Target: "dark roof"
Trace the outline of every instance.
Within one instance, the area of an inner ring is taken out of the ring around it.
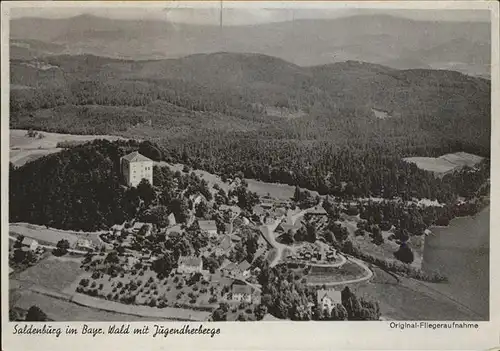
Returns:
[[[152,160],[146,157],[139,153],[139,152],[135,151],[121,158],[130,162],[137,162],[148,161],[152,162]]]

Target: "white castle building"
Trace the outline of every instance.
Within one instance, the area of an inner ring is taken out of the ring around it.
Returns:
[[[136,151],[124,156],[120,159],[121,169],[122,175],[127,185],[135,187],[140,183],[142,179],[147,179],[152,186],[153,184],[153,161]]]

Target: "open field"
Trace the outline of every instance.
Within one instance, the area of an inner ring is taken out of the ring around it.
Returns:
[[[398,283],[396,279],[387,273],[378,268],[374,267],[375,276],[372,280],[358,284],[349,285],[356,293],[379,301],[382,314],[389,319],[396,320],[480,320],[480,317],[449,298],[443,295],[434,292],[421,283],[412,279],[400,278],[401,283]]]
[[[218,176],[207,172],[202,170],[195,170],[191,169],[189,173],[193,172],[199,177],[207,181],[210,189],[216,184],[221,188],[227,193],[230,188],[229,184],[222,181],[222,179]],[[155,162],[155,164],[161,167],[168,166],[172,171],[177,172],[175,171],[183,172],[184,165],[180,164],[173,164],[162,161],[160,162]]]
[[[103,135],[80,135],[40,132],[44,138],[32,137],[27,136],[27,130],[13,129],[9,131],[10,151],[10,161],[16,166],[21,166],[26,163],[35,160],[39,158],[62,150],[62,148],[57,148],[57,143],[65,141],[69,141],[86,142],[97,139],[117,140],[122,138],[117,136]]]
[[[307,276],[307,283],[317,285],[346,281],[358,279],[363,277],[366,275],[366,271],[362,267],[355,263],[351,261],[347,261],[342,267],[328,267],[312,266],[310,272]]]
[[[490,229],[490,207],[486,207],[477,214],[471,217],[456,218],[451,221],[448,227],[432,228],[433,235],[427,236],[425,244],[424,259],[422,267],[424,271],[438,271],[448,277],[447,284],[422,283],[437,291],[458,301],[476,312],[485,319],[489,317],[490,306],[489,302],[491,294],[495,294],[492,290],[490,294]]]
[[[249,191],[255,192],[260,196],[266,196],[268,195],[274,198],[287,200],[294,196],[295,187],[286,184],[274,183],[269,183],[251,179],[245,179],[247,182]],[[202,170],[189,170],[194,173],[199,177],[206,180],[211,189],[215,183],[227,193],[230,189],[230,185],[222,181],[220,177]],[[184,165],[180,164],[171,164],[163,161],[161,162],[155,162],[156,165],[161,166],[168,166],[173,171],[183,171]],[[311,191],[314,196],[318,194],[315,192]]]
[[[13,301],[15,306],[26,310],[35,305],[42,309],[51,319],[58,321],[100,321],[104,322],[109,321],[155,321],[164,319],[160,317],[149,318],[132,315],[110,312],[78,305],[71,302],[62,300],[30,291],[19,291],[14,293]]]
[[[60,239],[66,239],[73,246],[78,239],[86,239],[91,240],[94,245],[100,245],[102,243],[98,235],[100,233],[91,233],[68,231],[61,230],[25,223],[9,223],[9,233],[15,235],[22,235],[36,240],[40,242],[55,245]]]
[[[158,279],[157,274],[149,269],[144,271],[139,271],[134,275],[130,273],[120,275],[114,278],[106,274],[96,279],[89,279],[90,282],[87,288],[92,290],[97,289],[98,296],[109,301],[118,301],[129,296],[135,296],[134,300],[137,305],[163,306],[176,304],[198,307],[213,308],[217,307],[217,303],[209,301],[213,295],[220,300],[223,296],[222,291],[223,286],[213,283],[198,281],[189,281],[188,277],[183,275],[173,274],[166,278]],[[131,282],[135,287],[129,286]],[[213,294],[211,292],[213,288]]]
[[[41,261],[35,265],[18,274],[16,279],[25,283],[31,284],[56,291],[61,291],[76,280],[83,271],[80,267],[80,263],[72,260],[61,260],[51,255],[49,258]]]
[[[146,306],[128,305],[80,294],[76,294],[73,298],[73,302],[80,305],[93,307],[101,310],[117,312],[123,315],[137,316],[157,320],[157,319],[180,320],[200,321],[207,320],[211,312],[190,310],[188,309],[164,307],[166,308],[158,308]],[[127,316],[122,320],[128,320]]]
[[[83,135],[67,134],[44,132],[40,132],[45,136],[40,139],[36,137],[28,137],[26,134],[27,130],[12,129],[9,131],[10,149],[47,149],[56,148],[57,143],[65,141],[76,141],[85,142],[97,139],[106,139],[111,141],[121,139],[121,137],[108,135]]]
[[[275,198],[287,200],[293,197],[295,188],[289,185],[276,183],[268,183],[250,179],[247,179],[248,184],[248,188],[250,191],[255,192],[260,196],[264,196],[268,195]]]
[[[35,160],[44,156],[61,151],[61,148],[51,148],[49,149],[40,149],[18,150],[18,149],[10,151],[10,160],[17,168],[27,163]]]
[[[390,232],[383,232],[384,242],[380,245],[376,245],[372,242],[372,238],[367,234],[363,236],[357,236],[355,239],[362,251],[366,253],[381,259],[396,260],[394,253],[399,249],[399,245],[394,241],[388,239]],[[422,265],[422,260],[425,240],[425,236],[412,236],[408,241],[409,246],[412,250],[414,254],[414,261],[410,265],[420,269]]]
[[[463,152],[458,152],[456,153],[443,155],[437,158],[429,157],[412,157],[404,158],[405,161],[409,162],[414,163],[421,169],[428,171],[433,172],[437,175],[442,176],[447,173],[452,171],[457,170],[465,166],[473,167],[473,166],[482,161],[482,157],[467,153]]]

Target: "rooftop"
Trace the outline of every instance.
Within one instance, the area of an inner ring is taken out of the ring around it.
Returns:
[[[152,160],[144,156],[138,152],[136,151],[133,152],[121,158],[124,160],[126,160],[129,162],[144,162],[146,161],[153,162]]]
[[[38,243],[37,241],[33,239],[28,237],[24,237],[22,241],[22,245],[26,245],[29,246],[33,243]]]
[[[198,266],[202,264],[202,260],[200,257],[188,256],[182,256],[180,257],[179,258],[178,265],[181,266],[181,265],[190,266]]]
[[[245,261],[240,262],[238,266],[238,267],[241,271],[245,271],[249,269],[251,265],[250,264],[248,261],[244,260]]]
[[[248,285],[234,284],[232,288],[232,293],[235,294],[244,294],[251,295],[252,291],[252,288]]]
[[[198,222],[201,230],[208,231],[217,230],[216,222],[213,220],[202,220]]]
[[[220,248],[224,250],[229,250],[227,249],[231,248],[232,243],[231,242],[231,238],[228,236],[224,236],[224,237],[220,242]]]

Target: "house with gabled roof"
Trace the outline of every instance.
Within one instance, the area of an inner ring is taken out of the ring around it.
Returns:
[[[177,272],[182,274],[201,273],[202,273],[203,267],[203,263],[201,258],[200,257],[190,256],[180,256],[178,261],[178,265]]]
[[[212,238],[212,236],[216,236],[218,232],[217,233],[217,228],[216,221],[214,220],[199,220],[198,223],[201,230],[207,232]]]
[[[307,210],[307,214],[313,216],[325,216],[328,214],[322,205],[318,205],[314,207]]]
[[[135,187],[144,179],[148,180],[151,185],[153,185],[153,160],[150,159],[136,151],[124,156],[120,158],[120,166],[122,175],[126,184],[129,186]]]

